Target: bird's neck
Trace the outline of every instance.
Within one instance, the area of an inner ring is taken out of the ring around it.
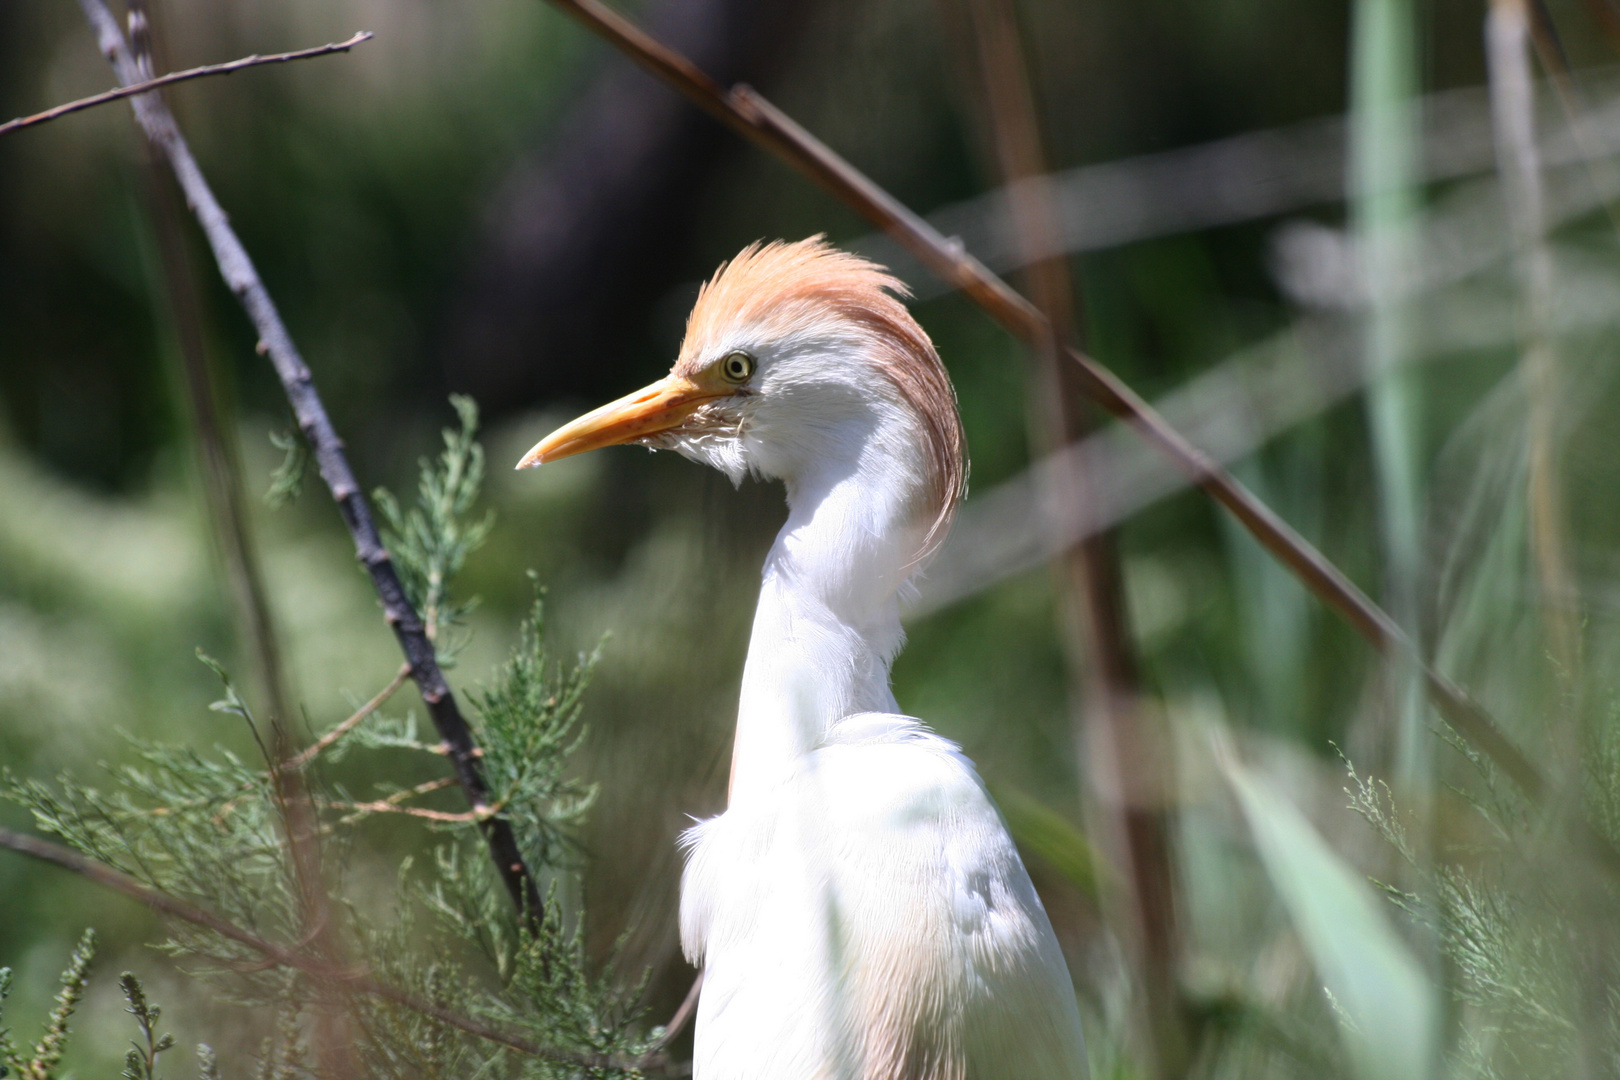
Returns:
[[[822,461],[816,470],[788,481],[789,517],[767,557],[742,685],[733,761],[731,805],[772,792],[839,719],[857,713],[898,711],[889,681],[891,662],[903,643],[898,596],[912,570],[922,533],[916,524],[918,501],[917,470],[905,468],[894,441],[876,439],[844,461]]]

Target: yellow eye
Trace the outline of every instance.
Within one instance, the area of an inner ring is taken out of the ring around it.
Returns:
[[[722,377],[728,382],[739,385],[747,382],[754,372],[756,367],[755,360],[745,352],[735,351],[724,357],[719,366]]]

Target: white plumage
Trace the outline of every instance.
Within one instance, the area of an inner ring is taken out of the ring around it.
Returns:
[[[1086,1072],[1074,990],[1047,917],[1003,823],[975,770],[957,747],[899,712],[888,683],[890,663],[902,644],[899,594],[941,536],[963,487],[965,464],[953,393],[928,339],[893,295],[900,286],[870,264],[813,241],[747,249],[705,286],[671,377],[585,416],[548,437],[521,464],[530,465],[620,441],[667,447],[741,478],[747,471],[786,483],[790,515],[768,557],[742,682],[728,810],[690,830],[681,908],[682,945],[706,974],[696,1022],[695,1080],[1079,1080]]]
[[[970,764],[950,744],[903,717],[862,713],[840,721],[773,798],[731,809],[688,832],[692,850],[682,894],[682,938],[692,959],[704,962],[705,982],[697,1019],[694,1076],[701,1078],[1071,1078],[1083,1076],[1083,1055],[1072,988],[1047,920],[1009,837]]]

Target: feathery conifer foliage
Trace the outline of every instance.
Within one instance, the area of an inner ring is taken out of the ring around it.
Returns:
[[[475,520],[468,519],[484,478],[484,454],[473,438],[477,423],[477,407],[470,398],[454,394],[450,400],[461,421],[460,428],[444,430],[445,447],[437,465],[422,459],[417,505],[408,510],[385,488],[373,494],[384,522],[383,537],[413,606],[421,612],[430,637],[438,644],[442,664],[453,657],[457,649],[439,641],[443,629],[457,627],[475,602],[470,599],[460,602],[450,600],[450,583],[463,566],[467,557],[483,544],[494,522],[489,513]]]
[[[1375,883],[1437,943],[1459,1020],[1449,1064],[1453,1074],[1499,1079],[1594,1075],[1588,1067],[1602,1062],[1596,1075],[1608,1075],[1620,1057],[1620,949],[1610,933],[1595,932],[1590,907],[1601,895],[1611,912],[1620,902],[1620,887],[1613,876],[1598,875],[1574,888],[1566,873],[1546,872],[1558,846],[1517,790],[1501,780],[1487,762],[1448,732],[1441,733],[1475,769],[1475,785],[1449,787],[1456,813],[1472,817],[1472,825],[1429,838],[1413,834],[1416,820],[1399,808],[1391,786],[1346,764],[1350,805],[1398,856],[1396,881]],[[1614,808],[1620,805],[1620,774],[1612,752],[1600,744],[1591,752],[1588,817],[1614,842]],[[1614,740],[1612,723],[1593,738],[1601,742]]]
[[[69,1021],[83,999],[96,949],[96,938],[93,930],[86,930],[74,950],[68,968],[62,973],[56,1000],[40,1039],[31,1052],[24,1053],[19,1050],[7,1029],[0,1027],[0,1076],[15,1077],[19,1080],[48,1080],[55,1075],[67,1045],[70,1030]],[[11,969],[0,968],[0,1009],[9,993],[11,984]]]
[[[108,766],[104,787],[63,775],[53,784],[4,773],[0,794],[28,809],[37,827],[89,857],[306,957],[306,968],[273,963],[251,946],[210,929],[174,919],[160,948],[226,998],[254,1011],[267,1037],[259,1058],[259,1075],[290,1078],[321,1074],[316,1032],[342,1030],[370,1075],[382,1076],[632,1076],[650,1044],[636,1031],[638,985],[590,968],[583,948],[582,911],[555,902],[572,893],[579,859],[572,837],[591,803],[595,789],[569,772],[570,756],[585,736],[581,702],[596,655],[562,666],[546,653],[539,588],[511,659],[472,696],[493,804],[485,811],[432,810],[418,804],[448,783],[440,781],[355,795],[322,768],[303,768],[319,819],[319,836],[290,839],[275,777],[283,761],[250,762],[231,752],[131,740],[131,761]],[[379,492],[395,558],[416,602],[438,631],[455,626],[473,602],[453,593],[454,577],[493,526],[489,515],[473,517],[484,472],[474,404],[458,397],[459,428],[445,431],[445,450],[436,461],[423,461],[417,503],[410,508]],[[353,896],[329,905],[338,933],[311,933],[292,854],[293,842],[316,843],[327,880],[341,883],[339,859],[359,825],[385,815],[419,819],[423,857],[404,860],[390,914],[379,918]],[[529,860],[550,885],[551,899],[537,923],[514,912],[476,833],[487,813],[512,819]],[[88,933],[74,957],[44,1037],[31,1055],[22,1055],[0,1034],[7,1069],[24,1080],[47,1080],[61,1060],[69,1016],[83,994],[94,940]],[[126,973],[120,984],[139,1033],[124,1062],[128,1080],[156,1080],[159,1056],[175,1045],[137,979]],[[334,766],[345,751],[405,748],[440,757],[408,715],[351,726],[315,760]],[[247,726],[262,752],[261,722],[220,663],[201,656],[221,679],[222,695],[212,709]],[[344,990],[345,972],[360,971],[402,993],[399,1001]],[[201,1075],[218,1076],[214,1052],[200,1047]],[[10,977],[0,972],[0,997]]]

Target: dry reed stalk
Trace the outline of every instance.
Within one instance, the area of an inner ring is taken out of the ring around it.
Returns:
[[[293,716],[274,620],[250,524],[233,428],[215,367],[205,341],[197,283],[181,229],[181,212],[162,162],[151,142],[143,145],[148,198],[161,256],[164,285],[177,335],[185,388],[187,421],[191,429],[207,512],[234,601],[233,610],[240,642],[253,662],[271,739],[263,754],[271,777],[289,860],[298,891],[303,932],[313,953],[332,966],[343,967],[344,948],[331,915],[317,808],[302,775],[281,767],[296,747],[289,725]],[[312,1048],[323,1072],[352,1076],[359,1067],[343,1008],[335,1000],[323,1000],[313,1016]],[[127,18],[132,61],[139,75],[150,79],[157,65],[155,40],[158,30],[145,0],[129,0]]]
[[[1099,803],[1099,833],[1108,837],[1116,864],[1122,868],[1115,914],[1134,955],[1145,1016],[1143,1054],[1152,1075],[1170,1079],[1186,1072],[1188,1038],[1176,971],[1179,947],[1169,823],[1165,811],[1171,750],[1162,715],[1143,701],[1115,537],[1109,529],[1093,533],[1061,554],[1054,564],[1073,694],[1077,702],[1075,740],[1079,768]],[[1007,186],[1012,220],[1030,297],[1046,320],[1049,334],[1033,348],[1028,400],[1034,453],[1042,457],[1083,440],[1101,420],[1086,400],[1076,366],[1067,362],[1061,348],[1080,341],[1080,320],[1067,261],[1039,255],[1058,228],[1032,79],[1013,0],[966,0],[999,182]],[[1092,484],[1082,457],[1064,456],[1065,474],[1055,478],[1053,497],[1085,501]]]

